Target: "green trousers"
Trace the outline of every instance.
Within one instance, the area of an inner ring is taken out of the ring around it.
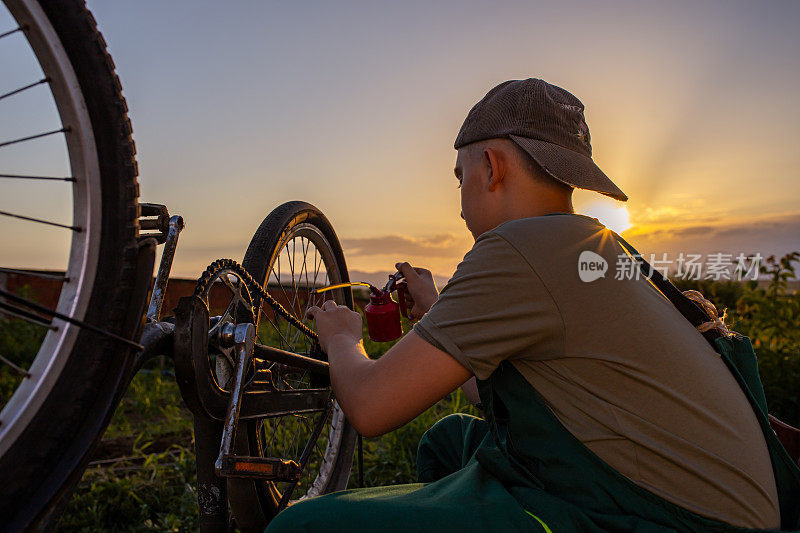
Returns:
[[[479,392],[487,419],[455,414],[439,421],[421,439],[418,452],[418,484],[345,491],[303,501],[280,513],[267,529],[268,533],[288,531],[373,532],[446,531],[645,532],[754,532],[763,530],[740,528],[692,513],[640,487],[602,461],[563,426],[535,390],[509,361],[503,362],[486,381],[478,381]],[[769,451],[777,485],[781,516],[781,531],[800,531],[800,472],[770,428],[752,347],[746,337],[716,339],[716,348],[753,406]]]
[[[443,418],[425,433],[420,441],[417,456],[417,470],[420,483],[396,486],[349,490],[299,502],[278,515],[267,529],[267,533],[284,532],[305,532],[452,531],[456,528],[462,531],[496,531],[500,524],[503,531],[546,531],[535,517],[528,514],[498,480],[483,469],[474,456],[479,447],[490,445],[491,437],[488,425],[485,420],[464,414],[454,414]],[[498,521],[500,509],[512,510]]]

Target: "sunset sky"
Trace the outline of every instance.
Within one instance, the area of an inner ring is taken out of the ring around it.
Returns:
[[[142,200],[163,203],[188,221],[176,259],[174,273],[193,278],[218,256],[240,259],[261,219],[276,205],[297,198],[315,204],[329,216],[342,241],[352,271],[388,271],[397,260],[409,260],[447,278],[473,242],[459,215],[459,197],[452,171],[455,159],[454,138],[468,110],[494,85],[508,79],[538,77],[573,92],[584,103],[596,162],[631,199],[624,204],[587,191],[575,193],[575,210],[605,220],[611,227],[627,218],[630,226],[623,234],[644,253],[759,252],[764,255],[800,250],[800,67],[799,1],[628,2],[328,2],[88,1],[112,52],[127,98],[138,154]],[[51,259],[11,229],[0,240],[0,263],[44,267]],[[11,197],[0,198],[0,211]]]

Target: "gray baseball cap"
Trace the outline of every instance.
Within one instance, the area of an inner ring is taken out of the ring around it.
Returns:
[[[625,202],[628,197],[604,174],[591,158],[590,133],[584,117],[584,106],[579,99],[566,90],[536,78],[522,80],[509,80],[498,85],[489,91],[469,112],[454,143],[456,150],[474,142],[495,138],[506,138],[512,140],[524,150],[552,177],[573,187],[596,191]]]

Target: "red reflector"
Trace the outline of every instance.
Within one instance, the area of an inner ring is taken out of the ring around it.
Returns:
[[[271,474],[273,471],[273,467],[270,463],[266,463],[238,462],[238,460],[234,465],[234,471],[254,471],[266,473]]]

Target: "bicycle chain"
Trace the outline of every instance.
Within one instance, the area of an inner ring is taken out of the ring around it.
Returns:
[[[232,270],[244,281],[250,291],[258,295],[280,315],[308,337],[314,341],[318,341],[318,335],[288,311],[257,282],[243,267],[234,260],[230,259],[218,259],[208,266],[198,280],[197,284],[194,291],[194,295],[200,298],[217,274],[223,270]]]

